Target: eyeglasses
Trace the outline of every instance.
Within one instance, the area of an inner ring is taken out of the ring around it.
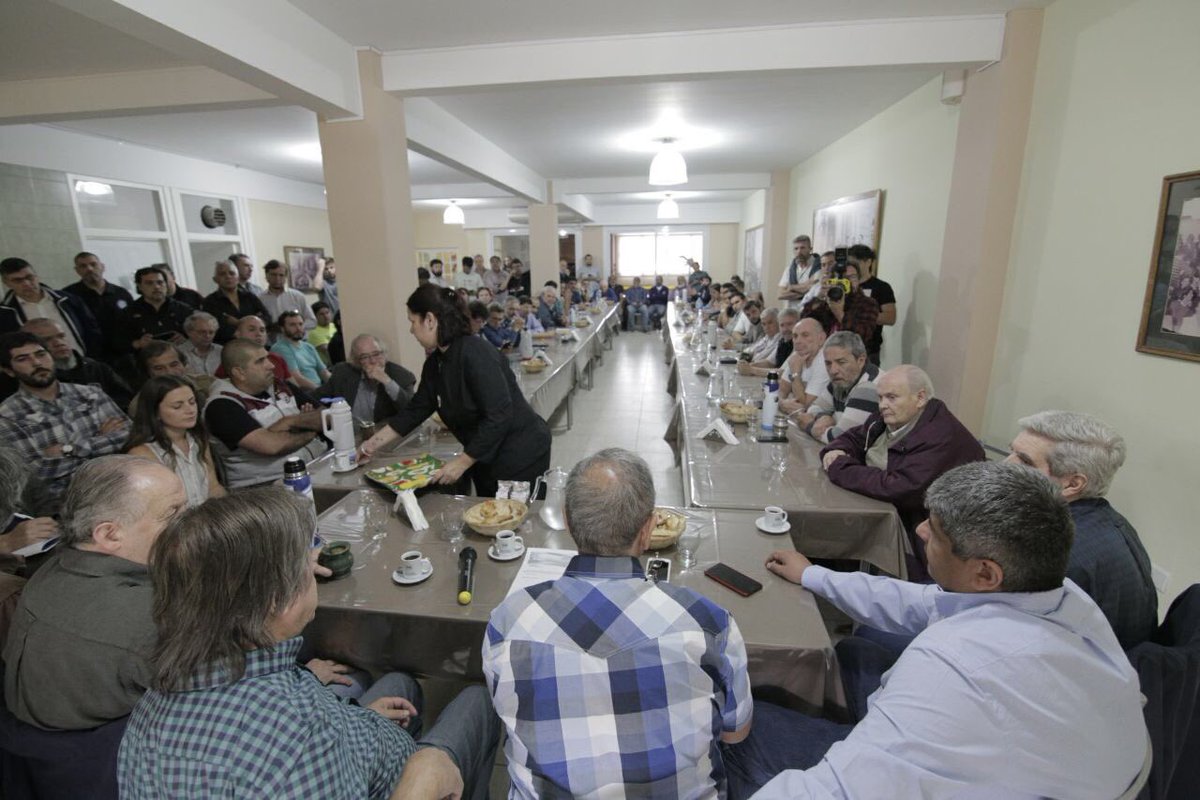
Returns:
[[[372,352],[358,355],[356,359],[359,363],[378,359],[384,357],[384,353],[378,350]]]

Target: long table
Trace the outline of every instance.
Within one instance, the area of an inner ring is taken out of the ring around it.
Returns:
[[[581,312],[591,323],[586,328],[573,328],[574,336],[568,341],[553,340],[535,345],[544,349],[553,365],[538,373],[526,373],[514,362],[513,369],[522,393],[538,415],[547,420],[566,402],[567,428],[573,424],[572,398],[578,388],[591,389],[595,366],[599,363],[605,350],[611,349],[611,340],[619,327],[618,306],[610,306],[596,314]],[[404,438],[394,443],[375,459],[376,465],[424,453],[430,453],[447,460],[461,453],[463,447],[450,433],[428,422]],[[367,485],[361,468],[340,474],[333,470],[333,454],[330,450],[308,463],[317,509],[323,511],[347,493]]]
[[[674,414],[665,436],[675,449],[682,470],[685,502],[693,507],[760,511],[767,505],[777,505],[788,511],[793,544],[808,556],[863,560],[890,574],[904,578],[908,537],[893,506],[837,487],[830,482],[821,467],[818,444],[793,424],[789,427],[787,443],[775,444],[753,442],[745,425],[731,425],[740,444],[696,438],[699,433],[720,416],[717,398],[709,398],[710,378],[694,373],[707,356],[707,349],[694,349],[685,339],[692,329],[677,324],[678,318],[672,306],[664,332],[676,401]],[[733,364],[713,368],[724,372],[729,386],[723,396],[760,397],[762,379],[737,375]]]
[[[453,521],[479,499],[429,494],[421,500],[422,510],[433,525],[425,531],[414,532],[405,518],[392,515],[373,533],[363,520],[384,502],[369,489],[348,493],[320,516],[319,526],[328,540],[339,539],[338,530],[365,530],[352,544],[356,562],[350,576],[319,586],[319,610],[305,634],[321,655],[379,671],[402,669],[426,676],[474,680],[481,678],[481,645],[490,611],[504,599],[522,560],[499,563],[485,555],[491,540],[467,530],[463,543],[452,546],[443,533],[442,515]],[[751,681],[758,695],[808,711],[844,705],[832,645],[812,594],[766,571],[763,565],[771,550],[792,548],[788,537],[762,534],[753,527],[754,513],[681,509],[700,536],[696,565],[683,572],[675,562],[670,582],[691,588],[731,611],[747,645]],[[704,569],[720,560],[763,583],[763,591],[744,599],[702,575]],[[527,546],[574,549],[568,533],[548,528],[537,515],[541,505],[535,502],[519,531]],[[391,579],[402,553],[415,548],[431,559],[434,573],[425,582],[411,586],[396,585]],[[462,546],[473,546],[478,554],[473,602],[466,606],[457,604],[457,557]],[[661,556],[674,559],[674,548],[663,550]]]

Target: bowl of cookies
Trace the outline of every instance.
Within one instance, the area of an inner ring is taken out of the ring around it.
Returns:
[[[463,513],[463,522],[478,534],[493,538],[500,530],[515,530],[524,520],[528,512],[528,507],[520,501],[508,499],[489,499],[471,507]]]
[[[668,508],[658,507],[654,509],[655,527],[651,535],[648,549],[655,550],[672,547],[686,528],[687,518],[681,513]]]
[[[722,415],[727,421],[737,424],[745,424],[750,416],[757,408],[749,403],[733,400],[721,401],[719,407]]]

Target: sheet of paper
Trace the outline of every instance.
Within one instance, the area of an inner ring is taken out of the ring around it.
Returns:
[[[522,564],[509,589],[508,595],[532,585],[561,578],[572,557],[576,555],[577,551],[529,547],[526,551]]]

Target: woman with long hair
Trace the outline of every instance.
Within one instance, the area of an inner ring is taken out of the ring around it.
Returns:
[[[368,458],[437,412],[465,450],[433,474],[434,483],[455,484],[465,477],[472,478],[477,496],[494,497],[499,480],[533,481],[549,468],[551,441],[548,425],[533,410],[521,392],[507,359],[483,338],[472,336],[467,307],[453,290],[430,284],[418,288],[406,301],[411,333],[427,352],[417,392],[405,408],[362,445],[362,456]]]
[[[218,480],[207,433],[194,385],[188,378],[174,375],[160,375],[149,379],[137,395],[132,434],[126,451],[132,455],[157,460],[173,470],[181,479],[186,490],[188,507],[196,506],[208,499],[225,495],[226,491]]]

